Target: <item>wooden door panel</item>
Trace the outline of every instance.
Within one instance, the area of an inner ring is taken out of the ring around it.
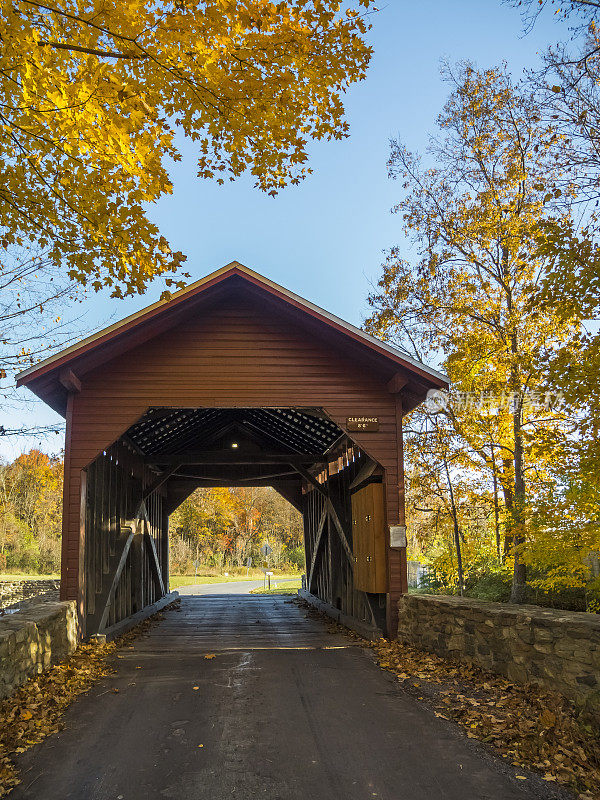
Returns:
[[[356,589],[374,593],[385,593],[387,589],[385,523],[383,489],[382,484],[370,484],[352,495],[353,540],[354,566],[354,585]]]

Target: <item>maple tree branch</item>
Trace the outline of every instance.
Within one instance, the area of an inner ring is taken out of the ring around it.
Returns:
[[[74,51],[96,56],[120,59],[145,59],[149,57],[148,54],[122,53],[111,51],[105,51],[81,46],[69,43],[61,43],[44,40],[37,43],[41,46],[45,46],[70,51]]]

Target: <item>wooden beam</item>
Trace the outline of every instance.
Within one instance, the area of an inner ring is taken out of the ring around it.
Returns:
[[[59,381],[68,392],[73,393],[79,393],[82,387],[81,382],[79,379],[71,369],[65,368],[59,374]]]
[[[151,568],[156,587],[159,592],[161,597],[166,593],[159,561],[154,540],[150,532],[151,526],[145,503],[142,500],[141,507],[141,514],[143,519],[144,529],[144,541],[148,550]]]
[[[327,485],[322,484],[307,470],[301,466],[297,465],[294,467],[297,472],[309,482],[325,497],[326,501],[325,509],[331,516],[347,556],[352,564],[353,562],[353,554],[348,542],[336,509],[327,489]]]
[[[301,484],[292,485],[288,484],[283,486],[281,482],[273,481],[272,488],[280,494],[285,499],[302,514],[303,508],[302,503]]]
[[[259,452],[253,453],[243,453],[231,447],[231,450],[214,452],[206,451],[190,451],[177,454],[153,454],[145,457],[148,463],[189,465],[194,464],[202,465],[206,464],[249,465],[290,464],[295,467],[296,465],[311,464],[322,461],[322,454],[299,454]]]
[[[299,476],[295,470],[293,471],[280,472],[244,478],[238,477],[234,479],[236,484],[243,485],[252,485],[254,481],[266,482],[268,486],[268,481],[276,479],[278,480],[282,479],[286,479],[292,476],[297,480]],[[202,480],[219,481],[227,480],[227,478],[211,478],[203,477]]]
[[[340,520],[331,498],[328,497],[326,507],[331,517],[346,554],[351,564],[353,564],[353,552],[348,542]]]
[[[144,535],[144,541],[148,551],[151,569],[156,586],[160,596],[161,597],[166,594],[164,583],[157,552],[154,540],[147,526],[145,526]]]
[[[396,373],[392,378],[387,384],[387,391],[393,394],[396,394],[402,390],[407,384],[408,380],[405,376],[400,373]]]
[[[346,440],[349,438],[345,432],[342,432],[327,449],[325,452],[325,455],[330,458],[336,451],[344,445]]]
[[[262,429],[260,427],[249,421],[243,421],[243,428],[252,431],[256,434],[258,434],[254,439],[255,441],[262,440],[259,442],[263,447],[266,439],[271,440],[271,446],[282,446],[291,450],[292,450],[292,454],[299,454],[297,449],[291,448],[286,442],[273,434]]]
[[[295,464],[290,461],[290,465],[308,482],[312,485],[326,498],[328,497],[328,492],[324,485],[318,481],[314,475],[308,470],[299,464]]]
[[[377,462],[370,460],[365,464],[363,465],[354,479],[350,484],[349,489],[351,490],[357,487],[364,481],[368,479],[374,472],[378,466]]]
[[[143,458],[145,458],[145,454],[141,449],[130,437],[123,433],[120,438],[122,442],[126,444],[129,447],[137,454]]]
[[[223,475],[219,477],[195,476],[187,474],[178,474],[172,477],[173,486],[181,487],[188,485],[198,488],[225,487],[248,487],[271,486],[273,481],[288,481],[292,482],[298,480],[298,473],[295,472],[283,474],[278,477],[272,475],[267,477],[259,476],[249,478],[233,477],[229,475]]]
[[[142,495],[142,501],[143,503],[157,490],[178,470],[181,464],[177,464],[172,467],[161,474],[145,489]]]
[[[327,518],[327,508],[324,506],[317,530],[313,551],[311,557],[311,561],[307,583],[309,591],[312,591],[312,581],[318,553],[323,537],[323,532]]]

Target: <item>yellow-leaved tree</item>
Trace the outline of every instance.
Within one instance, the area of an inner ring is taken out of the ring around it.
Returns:
[[[522,603],[526,596],[526,562],[531,563],[527,547],[541,503],[563,496],[562,476],[570,437],[578,424],[565,407],[560,407],[549,369],[549,353],[577,346],[578,320],[564,317],[552,307],[537,307],[532,303],[549,263],[538,247],[539,222],[550,215],[567,214],[555,204],[565,191],[563,168],[555,156],[556,131],[544,121],[534,95],[513,82],[505,66],[479,71],[468,63],[444,70],[453,89],[438,121],[439,135],[431,139],[429,154],[436,166],[426,167],[398,142],[393,142],[389,166],[391,176],[402,181],[404,196],[397,208],[420,256],[413,266],[402,259],[399,247],[391,251],[376,293],[369,299],[375,310],[368,323],[369,330],[414,349],[418,355],[440,358],[454,389],[447,403],[442,402],[434,425],[412,420],[413,435],[453,444],[449,454],[441,453],[434,441],[418,451],[437,450],[436,461],[444,467],[446,487],[470,477],[473,485],[479,476],[493,502],[496,548],[500,551],[500,524],[504,527],[514,561],[512,599]],[[453,511],[456,542],[460,535],[459,515]],[[445,426],[450,434],[439,436]]]
[[[196,143],[199,178],[223,180],[250,171],[258,188],[272,194],[307,175],[307,145],[310,139],[339,139],[347,134],[342,95],[350,84],[363,78],[372,52],[363,39],[367,28],[364,17],[371,0],[359,0],[359,7],[340,10],[337,0],[178,0],[161,2],[101,0],[11,0],[0,7],[0,162],[3,174],[0,195],[0,246],[32,246],[41,251],[72,280],[97,289],[107,286],[115,298],[142,291],[153,277],[163,275],[167,289],[180,284],[176,274],[185,256],[173,251],[147,215],[147,206],[172,189],[164,162],[180,157],[174,140],[178,129]]]

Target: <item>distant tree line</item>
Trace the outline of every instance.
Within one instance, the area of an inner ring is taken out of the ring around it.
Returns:
[[[195,571],[195,566],[222,569],[233,569],[246,566],[250,558],[253,567],[259,566],[265,562],[269,565],[294,570],[304,567],[302,516],[275,491],[268,487],[197,489],[170,517],[171,572],[183,574]],[[273,552],[266,558],[259,551],[263,544],[268,544]]]
[[[38,450],[32,450],[8,464],[0,464],[0,571],[18,571],[47,574],[59,571],[60,564],[62,504],[63,463],[59,457],[46,455]]]

